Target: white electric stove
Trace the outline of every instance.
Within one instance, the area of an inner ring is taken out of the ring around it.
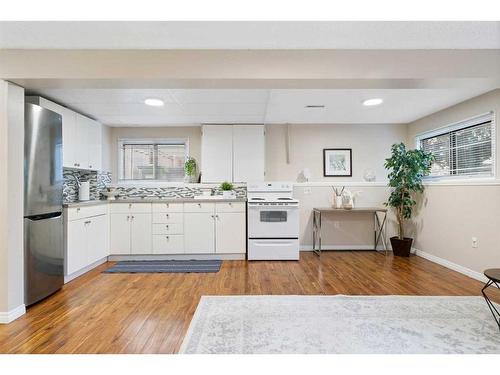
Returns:
[[[247,187],[248,209],[248,260],[299,260],[299,201],[293,198],[293,184],[288,182],[260,182],[258,183],[249,183]]]

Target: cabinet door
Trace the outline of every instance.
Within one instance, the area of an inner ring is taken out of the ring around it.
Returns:
[[[131,254],[152,254],[152,215],[143,213],[132,213],[131,216],[131,227],[130,232]]]
[[[235,125],[233,128],[233,182],[253,182],[264,181],[265,151],[264,125]]]
[[[100,123],[94,120],[88,119],[87,123],[88,137],[88,165],[85,167],[92,170],[101,170],[102,168],[101,163],[102,165],[101,157],[102,159],[102,127]]]
[[[88,241],[88,264],[91,264],[106,257],[108,254],[108,249],[109,245],[108,240],[108,221],[106,215],[102,215],[86,219],[91,222],[87,225]]]
[[[130,241],[131,237],[130,232],[130,214],[119,213],[115,213],[110,215],[110,254],[130,254]]]
[[[234,213],[220,213],[216,214],[216,253],[246,253],[246,225],[245,214],[241,212],[236,212]]]
[[[76,113],[76,144],[74,144],[75,154],[75,158],[79,168],[88,169],[89,161],[89,151],[88,147],[89,139],[89,119],[81,114]]]
[[[153,244],[152,246],[153,250],[153,254],[184,254],[184,240],[183,235],[153,235]]]
[[[232,181],[232,154],[233,150],[232,143],[232,132],[233,127],[230,125],[205,125],[202,129],[202,174],[201,176],[202,182],[213,182]]]
[[[66,275],[70,275],[86,266],[87,264],[87,228],[86,219],[69,221],[67,225],[67,244],[66,267]]]
[[[184,247],[185,253],[190,254],[213,253],[215,252],[215,215],[212,213],[184,213]]]
[[[40,98],[40,103],[43,107],[53,111],[61,115],[62,117],[62,126],[63,148],[63,166],[66,167],[73,168],[78,167],[75,153],[78,141],[76,130],[76,113],[73,111],[60,105],[43,98]]]

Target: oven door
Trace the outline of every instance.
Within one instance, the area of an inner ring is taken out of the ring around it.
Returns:
[[[270,205],[248,204],[248,237],[251,239],[278,238],[298,238],[299,230],[299,210],[298,205]]]

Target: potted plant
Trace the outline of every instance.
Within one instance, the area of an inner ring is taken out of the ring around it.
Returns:
[[[229,182],[225,181],[220,185],[220,189],[222,190],[222,194],[224,198],[230,198],[234,195],[233,194],[234,185]]]
[[[185,182],[194,182],[196,172],[197,164],[195,159],[191,157],[188,157],[185,162],[184,168],[185,172]]]
[[[405,237],[404,226],[405,221],[411,219],[414,207],[416,203],[414,196],[424,191],[424,187],[422,181],[423,177],[429,174],[432,163],[434,159],[433,155],[420,150],[407,150],[404,143],[391,145],[391,157],[385,160],[385,168],[389,170],[389,187],[393,189],[385,205],[395,209],[398,223],[398,229],[399,235],[390,238],[391,243],[394,255],[409,257],[413,240],[414,239]]]

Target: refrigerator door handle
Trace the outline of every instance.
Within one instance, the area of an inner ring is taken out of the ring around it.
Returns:
[[[47,220],[51,220],[60,218],[62,216],[62,212],[53,212],[53,213],[37,215],[34,215],[27,217],[24,218],[31,221]]]

